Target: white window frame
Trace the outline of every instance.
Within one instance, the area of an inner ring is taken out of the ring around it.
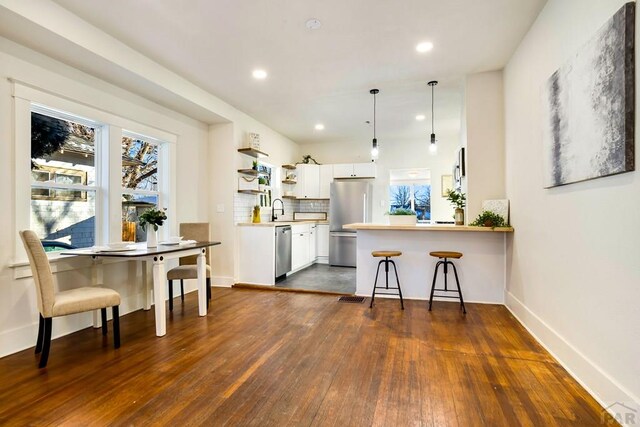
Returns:
[[[154,127],[137,122],[87,104],[75,101],[12,79],[13,86],[14,110],[15,182],[15,225],[14,258],[12,265],[19,266],[28,262],[18,231],[30,228],[31,176],[31,113],[34,107],[43,107],[50,111],[62,112],[74,121],[81,119],[88,120],[92,123],[104,124],[100,133],[100,142],[96,141],[96,160],[100,157],[100,172],[96,171],[96,226],[95,245],[109,242],[120,241],[122,233],[121,182],[122,165],[121,146],[122,136],[125,129],[147,140],[159,141],[159,154],[158,177],[162,203],[168,210],[169,219],[162,231],[168,236],[177,232],[175,193],[176,185],[176,151],[177,135]],[[48,252],[50,261],[56,261],[61,258],[59,253]]]
[[[431,198],[433,195],[433,187],[430,179],[415,179],[411,180],[390,180],[389,184],[389,188],[387,190],[388,203],[391,205],[390,194],[390,186],[408,186],[410,189],[410,201],[411,209],[415,212],[415,186],[428,185],[431,187]],[[429,220],[418,220],[418,222],[429,222]]]

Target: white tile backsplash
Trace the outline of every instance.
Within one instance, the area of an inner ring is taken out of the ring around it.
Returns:
[[[258,202],[257,196],[249,194],[236,193],[234,199],[234,223],[246,223],[252,221],[253,206],[257,204]],[[280,214],[280,202],[277,203],[276,211],[279,220],[293,220],[293,211],[299,211],[299,201],[290,199],[283,199],[284,205],[285,215]],[[261,222],[267,222],[271,220],[271,209],[264,207],[261,210]]]

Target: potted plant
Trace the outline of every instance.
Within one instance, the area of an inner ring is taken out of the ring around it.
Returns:
[[[493,228],[498,227],[505,227],[509,226],[504,218],[500,215],[494,212],[490,211],[483,211],[473,222],[468,225],[472,226],[489,227]]]
[[[147,239],[147,248],[158,247],[157,236],[158,227],[163,225],[163,222],[167,219],[166,208],[161,210],[154,208],[146,209],[139,217],[139,225],[146,231]],[[148,225],[152,227],[147,228]]]
[[[415,225],[417,221],[417,216],[416,212],[410,209],[398,208],[389,212],[389,221],[390,225]]]
[[[466,194],[458,191],[450,190],[447,194],[447,199],[455,209],[454,219],[456,225],[464,225],[464,209],[466,205]]]
[[[252,169],[256,171],[258,171],[258,162],[257,160],[252,162]]]
[[[258,180],[259,186],[259,190],[260,192],[264,192],[266,190],[267,180],[266,178],[262,177],[261,176]]]
[[[259,205],[255,205],[253,208],[252,223],[261,223],[260,210],[261,209]]]

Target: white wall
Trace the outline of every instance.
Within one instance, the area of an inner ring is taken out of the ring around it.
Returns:
[[[389,171],[393,169],[426,168],[431,171],[432,189],[432,220],[452,221],[454,211],[450,204],[441,195],[441,175],[451,175],[454,161],[459,141],[459,135],[455,132],[438,132],[438,155],[430,155],[429,150],[429,135],[425,132],[425,140],[396,142],[389,140],[380,141],[381,146],[379,158],[376,162],[377,168],[377,176],[373,188],[373,222],[388,222],[385,214],[389,208],[388,203]],[[303,155],[309,154],[320,163],[324,164],[345,163],[362,163],[371,161],[370,152],[371,148],[370,141],[365,140],[360,142],[338,143],[321,143],[300,145],[297,158],[301,160]]]
[[[37,331],[37,311],[34,285],[31,278],[14,279],[15,269],[8,266],[16,261],[26,261],[26,259],[15,259],[14,244],[17,234],[14,204],[16,187],[14,153],[12,84],[8,79],[17,79],[33,86],[164,131],[178,135],[176,167],[180,172],[176,177],[176,208],[170,221],[172,227],[183,221],[208,221],[207,151],[208,129],[206,125],[166,109],[52,60],[0,37],[0,141],[0,199],[7,202],[0,219],[0,284],[2,288],[0,302],[0,356],[34,345]],[[105,285],[115,289],[123,295],[122,313],[142,308],[142,297],[139,285],[141,272],[134,263],[122,263],[105,269]],[[59,336],[88,326],[92,319],[88,313],[61,318],[54,321],[54,336]],[[90,273],[87,268],[56,274],[60,289],[90,284]]]
[[[618,401],[640,410],[640,242],[638,215],[640,211],[640,175],[635,172],[578,183],[554,189],[543,190],[541,124],[541,89],[547,78],[576,52],[606,20],[624,4],[624,0],[550,0],[511,59],[504,72],[506,140],[506,191],[512,207],[512,222],[516,230],[509,242],[507,305],[541,341],[604,406]],[[640,155],[640,145],[636,142],[636,156]],[[638,106],[636,101],[636,123],[638,123]],[[639,32],[636,28],[636,47]]]
[[[466,135],[466,176],[463,180],[465,184],[467,198],[466,223],[471,222],[480,214],[483,200],[500,199],[505,197],[504,121],[503,78],[502,70],[474,74],[467,76],[465,84],[465,106],[464,110]]]

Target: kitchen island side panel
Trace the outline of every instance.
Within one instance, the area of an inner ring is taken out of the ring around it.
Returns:
[[[238,241],[238,253],[236,259],[238,258],[237,283],[268,285],[275,285],[275,227],[237,227]]]
[[[357,281],[356,294],[370,297],[373,287],[377,266],[379,259],[371,257],[371,252],[377,250],[402,250],[402,256],[393,259],[397,265],[403,297],[411,299],[428,299],[435,267],[438,260],[428,254],[432,251],[458,251],[464,254],[460,260],[451,260],[456,264],[465,302],[504,303],[505,275],[505,233],[480,233],[447,231],[417,232],[394,230],[357,230]],[[441,267],[438,274],[437,288],[443,287],[443,268]],[[449,271],[448,284],[455,289],[455,277],[452,270]],[[384,267],[381,267],[377,286],[384,285]],[[395,286],[395,277],[391,266],[389,280],[391,286]]]

